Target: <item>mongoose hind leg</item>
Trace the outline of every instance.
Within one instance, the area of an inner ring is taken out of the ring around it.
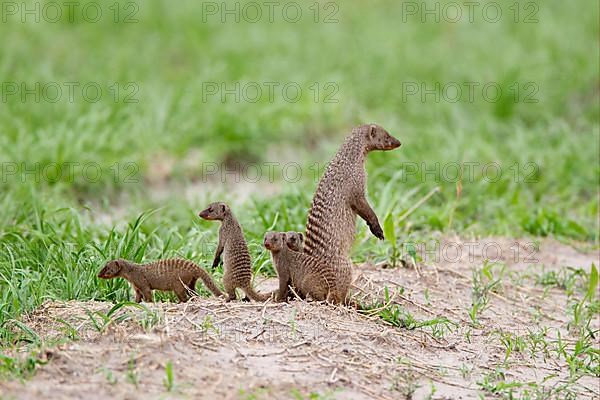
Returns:
[[[135,302],[137,303],[141,303],[142,299],[142,292],[136,287],[134,287],[135,295]]]
[[[192,278],[189,283],[189,284],[185,285],[192,291],[195,291],[196,284],[197,280],[197,278]]]
[[[183,285],[175,290],[175,293],[181,303],[186,302],[189,298],[189,296],[187,292],[187,288]]]
[[[146,302],[153,302],[153,298],[152,291],[150,288],[151,287],[143,287],[145,288],[140,288],[142,295],[142,300]]]
[[[233,277],[229,274],[225,273],[223,277],[223,282],[224,290],[226,294],[226,302],[229,302],[234,301],[237,299],[236,290],[236,284]]]
[[[235,301],[237,298],[236,294],[235,287],[227,287],[226,285],[225,290],[226,294],[227,292],[227,296],[226,301],[228,302]]]
[[[195,291],[196,284],[197,280],[197,278],[192,278],[189,282],[184,285],[185,286],[186,294],[188,297],[188,299],[192,297],[193,295],[197,295],[197,293]]]
[[[334,291],[329,291],[328,295],[327,293],[326,301],[329,303],[336,305],[338,305],[342,303],[342,299],[340,298],[339,294]]]

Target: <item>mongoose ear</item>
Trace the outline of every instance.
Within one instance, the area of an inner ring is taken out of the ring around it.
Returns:
[[[304,240],[304,236],[303,233],[299,232],[298,233],[299,235],[301,240]]]
[[[226,207],[223,203],[221,206],[221,210],[224,214],[226,210]]]
[[[376,133],[377,127],[376,125],[372,124],[369,128],[369,136],[372,138],[374,138]]]

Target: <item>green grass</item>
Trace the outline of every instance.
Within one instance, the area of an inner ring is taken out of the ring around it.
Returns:
[[[188,257],[208,267],[219,226],[197,219],[197,212],[207,203],[221,198],[231,202],[245,230],[257,273],[275,274],[261,243],[265,230],[302,230],[316,182],[314,164],[325,165],[351,126],[368,121],[379,122],[404,143],[398,151],[370,155],[368,163],[370,199],[382,221],[389,214],[386,230],[394,230],[397,245],[429,237],[433,233],[550,237],[598,244],[598,195],[600,134],[598,3],[578,7],[559,0],[540,2],[537,24],[514,23],[508,17],[493,25],[479,18],[473,23],[402,22],[400,1],[380,0],[366,4],[339,3],[338,24],[315,23],[310,16],[293,25],[278,17],[274,23],[222,23],[215,17],[203,24],[201,2],[139,2],[138,24],[112,23],[111,2],[101,2],[108,17],[93,25],[80,17],[57,23],[22,23],[15,16],[0,24],[3,47],[0,57],[1,82],[25,82],[30,88],[37,82],[98,82],[106,94],[95,104],[76,96],[72,103],[63,98],[55,103],[11,96],[0,107],[0,337],[10,338],[6,323],[49,299],[105,300],[119,303],[130,299],[129,287],[122,280],[100,281],[95,276],[102,263],[117,256],[140,261],[173,256]],[[247,200],[216,182],[198,186],[197,198],[189,200],[181,189],[201,180],[204,163],[296,162],[302,167],[303,177],[295,184],[275,179],[282,192],[265,196],[266,174]],[[420,101],[418,96],[402,97],[402,85],[413,82],[433,88],[436,82],[497,82],[507,94],[516,81],[523,97],[528,81],[539,87],[534,104],[511,99],[489,103],[477,95],[474,101]],[[296,103],[287,102],[281,95],[253,102],[220,101],[217,95],[203,100],[203,86],[211,82],[228,84],[256,82],[298,83],[306,94]],[[380,261],[398,255],[388,243],[378,243],[360,222],[353,258]],[[471,173],[455,180],[451,163],[478,163]],[[51,163],[75,163],[72,176],[52,174]],[[499,179],[486,178],[483,167],[496,162],[503,172]],[[325,103],[326,85],[331,82],[338,86],[337,103]],[[435,187],[441,189],[408,216],[406,212]],[[98,166],[102,174],[96,179],[85,179],[85,165]],[[157,164],[172,165],[166,179],[158,179]],[[133,92],[128,83],[135,83],[137,103],[124,103],[124,96]],[[151,195],[166,184],[166,200]],[[38,183],[29,170],[47,171]],[[317,82],[321,92],[317,102],[310,88]],[[120,92],[116,102],[110,89],[116,82]],[[110,223],[102,223],[103,215],[113,216]],[[313,2],[303,3],[306,14]]]

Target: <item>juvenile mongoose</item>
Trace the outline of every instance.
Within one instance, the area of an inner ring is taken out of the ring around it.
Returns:
[[[282,232],[266,232],[264,239],[264,246],[271,252],[274,266],[278,274],[279,282],[279,288],[276,292],[275,301],[286,301],[288,297],[288,289],[290,285],[294,288],[301,298],[309,296],[318,301],[326,300],[338,305],[342,300],[338,294],[335,285],[335,278],[334,271],[319,260],[303,253],[294,251],[288,248],[287,244],[286,233]]]
[[[224,295],[207,272],[191,261],[182,259],[166,259],[142,265],[121,259],[108,262],[99,273],[98,278],[109,279],[120,277],[127,279],[132,285],[135,291],[135,301],[139,303],[143,300],[149,302],[153,302],[152,290],[159,290],[163,291],[172,290],[181,302],[185,302],[189,299],[188,288],[194,291],[196,282],[200,278],[211,292],[218,297]]]
[[[285,233],[286,237],[286,241],[287,245],[290,249],[294,251],[301,252],[303,251],[303,233],[299,232],[290,231]]]
[[[384,240],[383,232],[376,215],[368,203],[365,196],[366,188],[366,173],[364,164],[368,153],[375,150],[393,150],[402,144],[379,125],[372,124],[359,126],[353,129],[328,166],[318,185],[307,219],[306,234],[304,242],[304,253],[320,259],[329,260],[338,257],[346,259],[354,242],[355,234],[356,214],[366,221],[372,233],[379,239]]]
[[[223,266],[224,270],[223,281],[224,289],[228,296],[227,301],[231,301],[236,299],[236,288],[242,289],[250,299],[262,302],[269,298],[269,294],[262,294],[255,291],[252,286],[252,277],[251,260],[246,241],[240,225],[233,214],[229,206],[222,202],[216,202],[210,204],[206,209],[199,213],[200,217],[206,220],[218,220],[222,222],[219,232],[219,240],[212,267],[216,268],[219,264],[223,254]]]

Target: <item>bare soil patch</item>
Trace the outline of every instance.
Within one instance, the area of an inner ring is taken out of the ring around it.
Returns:
[[[293,301],[287,304],[226,302],[219,299],[196,298],[185,304],[145,304],[145,308],[123,307],[104,319],[114,305],[101,302],[47,302],[21,320],[45,341],[76,334],[76,339],[47,347],[41,355],[49,360],[28,381],[0,380],[0,397],[21,399],[106,398],[144,399],[183,398],[273,399],[292,398],[385,399],[413,398],[470,399],[482,392],[488,398],[496,395],[483,387],[499,367],[503,373],[503,381],[526,384],[514,389],[519,394],[536,386],[551,393],[564,385],[578,398],[599,398],[598,376],[586,375],[572,382],[566,360],[555,354],[516,349],[506,358],[506,347],[501,340],[503,332],[521,336],[548,326],[545,339],[549,343],[556,341],[558,331],[570,350],[575,346],[576,332],[569,328],[568,297],[564,288],[535,284],[535,276],[543,271],[559,271],[570,266],[589,270],[592,262],[598,263],[598,251],[584,252],[552,240],[543,241],[535,252],[535,264],[523,256],[514,258],[515,248],[522,248],[528,256],[528,241],[503,239],[476,240],[478,246],[465,246],[465,240],[446,239],[463,249],[458,259],[441,256],[440,261],[419,263],[419,268],[385,268],[373,265],[356,266],[355,297],[364,302],[385,301],[385,287],[391,300],[420,322],[444,317],[453,323],[413,328],[392,326],[374,312],[366,315],[350,309],[311,302]],[[505,276],[489,297],[489,304],[479,315],[479,325],[474,327],[468,315],[473,296],[473,272],[484,263],[481,248],[489,243],[497,243],[503,252],[499,262],[506,265]],[[9,355],[22,356],[26,345],[18,344]],[[273,279],[259,283],[262,290],[275,288]],[[170,361],[174,377],[171,387],[165,371]],[[598,330],[600,326],[597,315],[591,329]],[[600,350],[600,341],[596,336],[594,347]]]

